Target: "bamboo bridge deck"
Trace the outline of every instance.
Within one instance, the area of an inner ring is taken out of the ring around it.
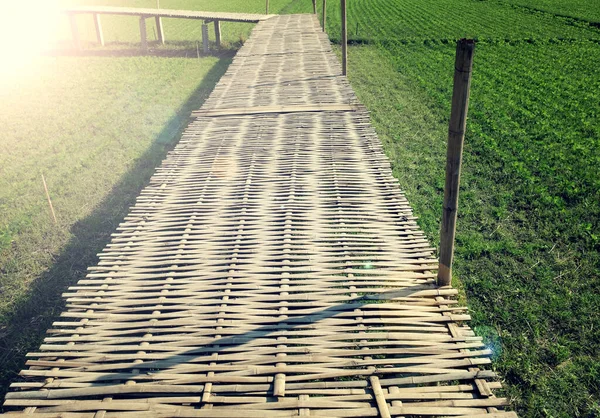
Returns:
[[[260,22],[177,145],[159,168],[89,274],[65,294],[67,308],[37,353],[31,353],[22,380],[13,384],[4,404],[8,416],[91,418],[102,417],[277,417],[310,416],[334,417],[403,416],[516,417],[514,413],[501,410],[508,400],[495,397],[492,390],[501,387],[493,372],[479,367],[489,363],[490,352],[466,324],[469,317],[453,298],[456,289],[435,287],[437,261],[393,175],[365,109],[359,104],[314,15],[284,15]]]
[[[141,8],[125,7],[97,6],[78,6],[66,8],[63,11],[68,14],[100,14],[130,16],[145,16],[171,18],[177,18],[203,20],[214,21],[256,23],[273,17],[273,15],[242,13],[214,12],[167,9]]]

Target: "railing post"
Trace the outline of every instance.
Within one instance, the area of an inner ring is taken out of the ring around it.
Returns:
[[[323,32],[326,32],[326,0],[323,0],[322,5],[322,28]]]
[[[144,52],[148,51],[147,33],[146,24],[146,16],[140,16],[139,20],[140,34],[141,43],[141,47]]]
[[[76,19],[76,15],[73,13],[69,13],[69,19],[72,35],[74,45],[77,50],[81,50],[82,49],[81,44],[81,42],[77,25]]]
[[[162,23],[162,20],[160,16],[155,16],[155,21],[157,33],[158,40],[160,44],[164,45],[165,43],[164,31]]]
[[[217,48],[220,48],[221,44],[221,37],[220,22],[219,20],[215,20],[214,22],[215,42]]]
[[[208,54],[209,50],[209,45],[208,30],[208,26],[206,23],[202,23],[202,34],[203,52],[204,54]]]
[[[438,279],[438,286],[447,286],[451,285],[453,255],[457,215],[460,177],[461,171],[462,155],[468,108],[473,55],[475,45],[473,40],[461,39],[457,44],[456,52],[454,82],[451,113],[449,128],[443,210],[440,244]]]
[[[342,71],[343,75],[347,75],[347,32],[346,9],[346,0],[341,0],[341,22],[342,32],[341,36],[342,58]]]
[[[103,46],[105,45],[100,18],[100,15],[94,12],[93,16],[95,27],[97,40],[100,45]]]

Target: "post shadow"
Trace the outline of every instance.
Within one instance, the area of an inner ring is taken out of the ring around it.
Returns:
[[[186,102],[180,107],[173,118],[168,122],[143,155],[139,157],[134,167],[125,174],[90,215],[74,224],[71,228],[72,237],[48,270],[33,280],[33,285],[27,297],[17,305],[5,328],[0,328],[0,399],[3,400],[11,382],[17,380],[19,371],[24,368],[26,353],[37,350],[45,336],[46,331],[64,309],[65,303],[61,295],[71,286],[86,276],[88,267],[97,264],[97,255],[110,241],[111,235],[129,211],[129,207],[133,205],[142,188],[146,186],[155,169],[179,140],[184,130],[191,120],[191,112],[200,107],[226,70],[230,62],[230,58],[221,58],[209,71]]]

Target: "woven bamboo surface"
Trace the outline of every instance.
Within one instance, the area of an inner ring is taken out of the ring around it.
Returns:
[[[138,16],[155,16],[169,18],[182,18],[189,19],[212,20],[254,23],[268,19],[275,15],[221,12],[216,12],[196,11],[168,9],[136,8],[101,6],[81,6],[77,7],[64,8],[63,12],[71,14],[87,14],[91,13],[98,14],[102,14]]]
[[[456,289],[435,287],[437,261],[394,177],[364,108],[359,105],[314,15],[285,15],[260,22],[178,144],[161,165],[88,276],[66,292],[67,308],[38,352],[28,354],[28,367],[6,398],[5,407],[15,414],[45,417],[304,417],[430,416],[515,417],[514,413],[500,411],[507,400],[493,396],[492,390],[500,387],[493,372],[479,368],[489,363],[490,352],[465,323],[469,317],[453,298]]]

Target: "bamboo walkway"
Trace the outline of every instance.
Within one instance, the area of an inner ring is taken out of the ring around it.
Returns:
[[[500,409],[508,403],[491,392],[500,387],[493,372],[479,368],[489,362],[490,352],[465,323],[470,318],[454,299],[456,289],[435,287],[437,262],[392,174],[368,115],[349,86],[327,38],[313,15],[284,15],[260,22],[176,147],[163,162],[88,276],[66,292],[67,308],[37,353],[31,353],[22,381],[14,383],[4,405],[12,416],[85,418],[116,417],[281,417],[304,416],[338,417],[401,416],[517,417]]]
[[[214,12],[168,9],[143,8],[123,7],[97,6],[79,6],[66,8],[63,11],[68,14],[100,14],[130,16],[144,16],[172,18],[194,19],[212,21],[238,22],[255,23],[271,18],[275,15],[240,13]]]

